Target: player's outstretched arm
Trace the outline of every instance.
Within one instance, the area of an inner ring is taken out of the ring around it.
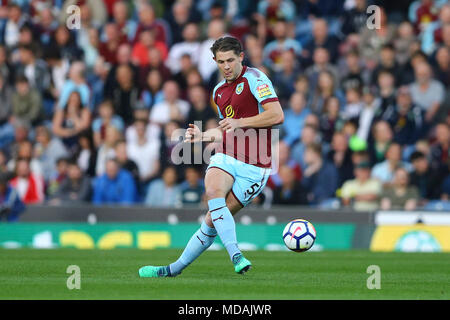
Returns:
[[[239,128],[260,128],[271,127],[283,123],[284,119],[284,113],[279,102],[277,101],[273,101],[263,104],[262,106],[264,110],[263,112],[255,116],[244,118],[237,119],[227,118],[224,119],[219,122],[220,128],[223,130],[230,131]]]
[[[185,142],[189,142],[193,143],[198,142],[218,142],[222,140],[222,131],[219,127],[210,129],[204,132],[200,131],[199,127],[193,124],[189,124],[189,128],[186,130],[184,143]]]

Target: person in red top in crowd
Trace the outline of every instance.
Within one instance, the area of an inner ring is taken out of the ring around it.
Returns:
[[[33,204],[42,203],[45,197],[44,194],[44,182],[43,178],[39,176],[32,173],[30,169],[30,164],[28,160],[23,158],[19,158],[16,164],[16,177],[10,181],[11,186],[16,189],[19,194],[21,200],[26,204]]]
[[[149,65],[150,61],[150,56],[149,52],[152,48],[156,48],[158,50],[163,61],[167,59],[168,53],[167,45],[163,42],[156,40],[155,35],[155,31],[150,29],[144,30],[140,33],[139,40],[134,46],[132,52],[132,60],[141,67],[145,67]]]

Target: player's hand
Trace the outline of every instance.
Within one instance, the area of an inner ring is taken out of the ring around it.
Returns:
[[[239,119],[227,118],[225,118],[219,122],[219,125],[221,129],[227,132],[233,131],[238,128],[240,128],[240,123]]]
[[[189,124],[189,128],[186,130],[185,134],[185,138],[184,142],[192,143],[199,142],[202,140],[202,133],[198,127],[199,126],[197,126],[193,124]]]

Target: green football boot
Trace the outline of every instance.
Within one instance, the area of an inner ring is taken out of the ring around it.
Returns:
[[[235,272],[241,274],[243,274],[249,270],[250,270],[251,266],[252,266],[250,261],[246,259],[243,255],[239,253],[234,256],[233,257],[233,263],[235,268]]]
[[[160,277],[171,277],[169,266],[144,266],[139,269],[139,276],[142,277],[155,277],[153,278]]]

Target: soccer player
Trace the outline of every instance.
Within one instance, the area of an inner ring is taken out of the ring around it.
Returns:
[[[238,246],[233,215],[252,201],[263,189],[269,177],[271,168],[271,127],[284,122],[284,114],[271,82],[265,74],[257,69],[241,65],[245,56],[239,39],[227,36],[216,40],[211,49],[218,67],[224,78],[213,90],[213,99],[217,106],[220,119],[219,127],[202,132],[196,125],[190,123],[185,135],[185,142],[222,142],[220,150],[211,157],[205,178],[205,190],[209,209],[199,229],[191,238],[179,259],[168,266],[145,266],[139,269],[139,276],[144,277],[173,277],[178,275],[214,242],[216,235],[218,235],[226,249],[234,266],[235,272],[242,274],[250,269],[252,263],[244,257]]]

